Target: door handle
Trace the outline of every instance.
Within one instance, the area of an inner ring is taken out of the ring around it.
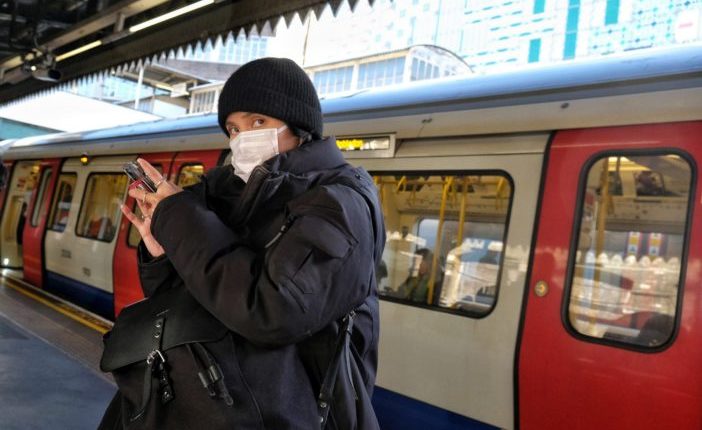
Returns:
[[[547,295],[549,291],[549,287],[546,281],[541,280],[536,283],[534,288],[534,292],[537,297],[543,297]]]
[[[71,250],[61,249],[61,257],[64,258],[68,258],[68,259],[72,258]]]

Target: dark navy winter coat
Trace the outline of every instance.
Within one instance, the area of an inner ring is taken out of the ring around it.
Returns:
[[[317,395],[338,339],[339,320],[356,308],[352,337],[350,365],[338,374],[328,429],[378,429],[370,403],[376,373],[379,327],[377,295],[374,270],[381,256],[385,240],[383,218],[372,178],[362,169],[347,164],[332,138],[308,143],[280,155],[255,168],[247,184],[233,174],[231,166],[215,168],[199,184],[161,201],[152,218],[152,232],[168,256],[151,260],[140,246],[140,277],[147,297],[158,289],[184,285],[193,297],[231,331],[224,339],[206,345],[220,364],[235,405],[226,408],[220,399],[210,398],[197,380],[191,357],[180,347],[167,351],[175,398],[164,406],[152,400],[144,417],[132,423],[124,419],[140,400],[144,366],[136,366],[113,373],[121,391],[107,414],[122,415],[123,428],[246,429],[319,429]],[[103,428],[112,428],[103,420]]]

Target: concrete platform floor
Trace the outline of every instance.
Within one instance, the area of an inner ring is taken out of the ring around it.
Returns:
[[[32,298],[30,294],[23,293],[13,280],[2,277],[0,281],[0,430],[41,430],[46,429],[87,430],[96,428],[108,403],[117,389],[109,376],[99,372],[98,364],[102,348],[101,333],[80,323]]]

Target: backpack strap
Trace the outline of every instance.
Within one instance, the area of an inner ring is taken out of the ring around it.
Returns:
[[[165,355],[161,352],[163,335],[163,331],[165,326],[165,317],[161,316],[154,322],[152,341],[152,350],[148,355],[146,359],[146,365],[144,375],[143,391],[141,404],[139,408],[129,419],[130,423],[142,417],[145,412],[151,397],[152,385],[152,379],[154,375],[158,378],[159,384],[159,394],[162,405],[170,402],[174,397],[173,391],[167,371]]]
[[[198,376],[201,383],[208,393],[209,397],[213,398],[218,397],[224,400],[227,406],[232,407],[234,402],[226,386],[223,373],[220,366],[202,343],[197,342],[190,344],[185,344],[191,356],[198,371]]]

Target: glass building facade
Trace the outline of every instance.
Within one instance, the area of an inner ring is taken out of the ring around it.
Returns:
[[[543,63],[613,54],[638,49],[702,41],[702,0],[515,0],[511,1],[475,0],[471,1],[465,0],[464,5],[461,42],[455,51],[479,72],[485,72],[511,65],[530,63]]]
[[[479,74],[531,63],[545,63],[617,53],[631,50],[702,41],[702,0],[393,0],[377,0],[372,8],[366,2],[359,2],[353,14],[348,6],[342,6],[337,19],[328,10],[311,28],[305,64],[318,64],[406,48],[411,45],[428,44],[448,49],[464,59]]]

